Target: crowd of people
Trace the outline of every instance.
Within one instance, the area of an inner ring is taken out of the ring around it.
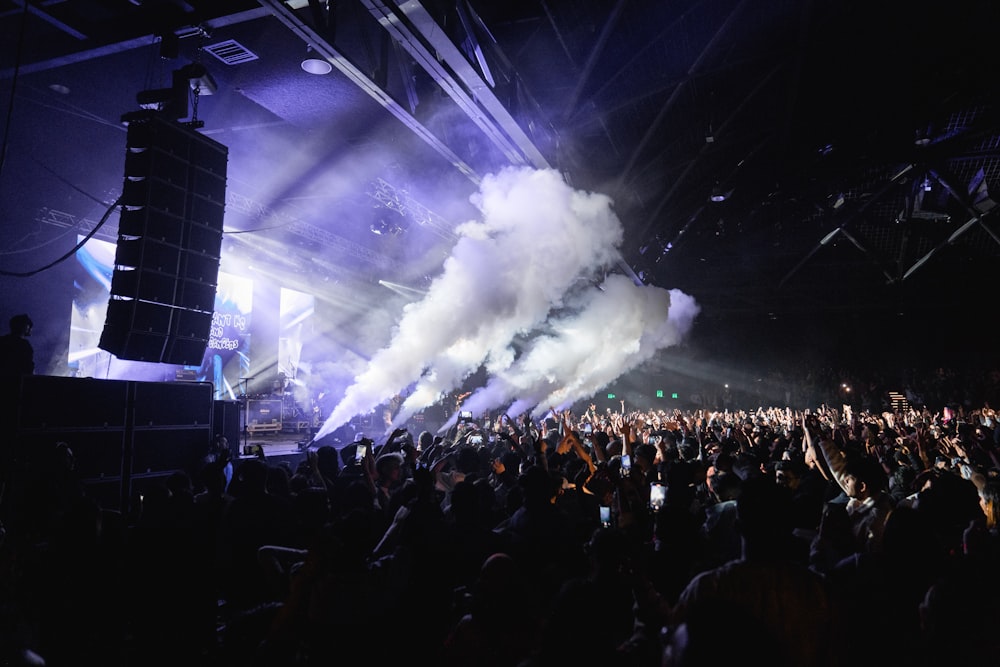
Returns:
[[[523,414],[461,421],[443,434],[393,429],[380,438],[309,448],[297,464],[239,457],[219,438],[194,473],[177,471],[150,488],[128,512],[101,506],[75,472],[72,442],[53,443],[52,456],[27,478],[2,490],[1,659],[9,665],[264,665],[395,664],[405,660],[444,666],[546,667],[556,665],[684,667],[765,661],[773,666],[996,664],[1000,661],[997,503],[1000,496],[1000,418],[988,398],[999,383],[992,373],[980,376],[974,395],[943,370],[909,386],[907,400],[894,399],[874,389],[833,406],[677,409],[553,410],[537,420]]]

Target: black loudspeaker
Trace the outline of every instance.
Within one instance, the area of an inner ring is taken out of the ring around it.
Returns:
[[[210,334],[221,251],[228,156],[228,148],[198,133],[193,127],[154,114],[129,121],[121,214],[110,298],[99,347],[122,359],[200,366]]]
[[[281,422],[282,416],[282,400],[249,400],[247,406],[247,424],[249,432],[262,431],[280,431],[282,426]]]
[[[239,401],[215,400],[213,404],[213,437],[220,434],[226,437],[230,447],[230,453],[233,459],[238,457],[241,428],[240,418],[241,414],[241,405]]]

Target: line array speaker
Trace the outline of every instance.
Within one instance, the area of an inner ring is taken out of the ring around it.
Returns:
[[[121,215],[108,310],[98,347],[123,359],[186,365],[200,365],[210,336],[221,251],[228,156],[228,148],[198,133],[193,127],[154,114],[129,121]]]

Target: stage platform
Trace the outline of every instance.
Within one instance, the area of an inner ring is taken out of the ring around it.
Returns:
[[[258,446],[263,453],[265,461],[289,461],[293,466],[306,457],[312,437],[311,433],[307,432],[301,433],[277,431],[273,432],[253,433],[244,434],[239,443],[239,460],[258,458],[257,450]]]
[[[254,458],[258,456],[256,446],[259,446],[266,461],[284,460],[291,462],[293,466],[306,457],[308,451],[317,449],[320,444],[334,446],[338,451],[354,441],[363,434],[373,438],[379,445],[383,444],[387,435],[375,428],[369,428],[368,424],[349,424],[324,437],[321,443],[317,443],[314,439],[315,426],[302,424],[296,431],[279,427],[273,430],[248,428],[240,437],[238,449],[240,459]],[[429,426],[421,421],[414,421],[407,424],[407,428],[414,437]]]

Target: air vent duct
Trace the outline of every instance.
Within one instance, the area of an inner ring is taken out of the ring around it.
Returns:
[[[228,40],[205,46],[203,49],[227,65],[234,65],[258,59],[258,56],[235,40]]]

